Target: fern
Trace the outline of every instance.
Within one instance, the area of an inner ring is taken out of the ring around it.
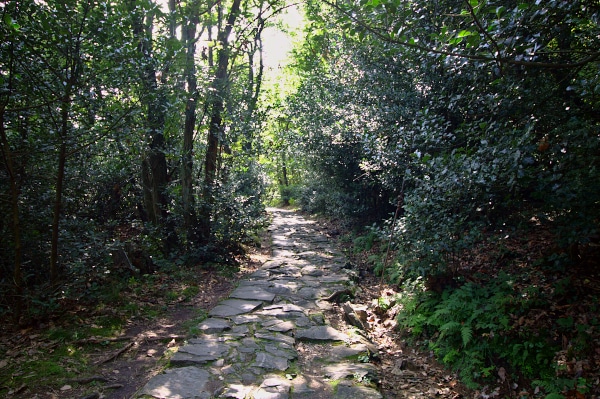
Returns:
[[[493,378],[497,363],[500,359],[512,369],[508,372],[521,374],[526,377],[548,381],[547,375],[556,376],[551,361],[555,350],[549,347],[544,337],[540,335],[532,336],[517,334],[510,329],[511,315],[520,314],[531,305],[513,291],[509,276],[501,274],[495,282],[488,282],[483,286],[469,282],[458,288],[438,294],[413,290],[411,295],[406,295],[402,300],[405,304],[405,310],[399,317],[399,324],[410,329],[412,333],[427,342],[433,353],[447,365],[459,373],[462,381],[472,388],[476,388],[479,383]],[[544,390],[547,394],[561,392],[565,385],[563,382],[560,389]]]
[[[468,347],[466,346],[470,343],[473,336],[473,331],[470,325],[466,324],[462,327],[461,331],[461,335],[463,343],[463,347]]]
[[[456,321],[450,321],[439,327],[439,331],[443,334],[450,333],[457,331],[460,326],[460,323]]]
[[[543,399],[565,399],[565,396],[559,393],[552,393],[548,395]]]

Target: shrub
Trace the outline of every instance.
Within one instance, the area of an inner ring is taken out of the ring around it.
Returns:
[[[547,342],[553,342],[542,332],[538,335],[533,333],[514,329],[511,316],[523,314],[530,308],[529,300],[523,298],[512,289],[509,275],[501,274],[498,278],[484,285],[468,282],[457,288],[446,289],[442,294],[429,291],[416,292],[399,300],[404,304],[404,311],[399,314],[399,324],[417,337],[424,339],[430,349],[446,364],[458,372],[466,385],[473,388],[478,387],[480,383],[497,376],[498,369],[504,366],[511,375],[521,375],[528,378],[548,378],[554,375],[554,370],[551,362],[557,348]]]

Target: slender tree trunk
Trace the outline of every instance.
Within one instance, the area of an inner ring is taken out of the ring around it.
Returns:
[[[24,283],[22,269],[22,259],[23,251],[21,237],[21,227],[19,202],[20,194],[20,186],[14,162],[14,158],[6,132],[5,124],[6,108],[10,99],[10,94],[13,90],[13,79],[14,74],[13,69],[14,54],[13,53],[14,47],[12,43],[10,45],[10,58],[7,63],[8,67],[6,72],[8,85],[7,89],[0,103],[0,145],[2,152],[2,156],[9,179],[10,191],[10,204],[12,215],[11,219],[13,239],[13,267],[12,278],[14,286],[14,293],[13,312],[14,319],[17,323],[22,313],[22,297],[24,290]]]
[[[77,80],[79,79],[80,51],[79,43],[77,43],[74,49],[71,60],[65,70],[67,78],[66,81],[65,91],[61,101],[60,118],[60,126],[58,130],[59,150],[56,177],[55,197],[53,209],[53,213],[50,261],[50,280],[53,285],[58,282],[59,274],[59,268],[58,263],[59,251],[60,225],[62,210],[63,192],[67,155],[67,139],[69,135],[70,125],[70,115],[72,103],[72,96]]]
[[[10,201],[12,214],[11,223],[12,221],[13,244],[13,282],[15,290],[14,311],[14,318],[17,322],[22,312],[21,308],[24,285],[22,271],[22,251],[20,214],[19,203],[19,186],[15,170],[12,151],[11,151],[5,128],[5,103],[0,105],[0,138],[1,142],[3,159],[9,176],[10,188]]]
[[[212,212],[213,192],[217,169],[217,163],[222,131],[222,114],[224,110],[224,99],[226,94],[228,81],[228,70],[230,57],[228,40],[240,10],[240,6],[241,0],[234,0],[224,28],[219,31],[217,40],[221,47],[218,53],[217,60],[217,69],[211,92],[211,106],[209,127],[207,137],[207,148],[205,158],[204,173],[203,203],[199,227],[202,241],[207,241],[210,237],[211,230],[210,225],[210,219]]]
[[[50,279],[52,284],[56,284],[59,276],[58,263],[58,248],[60,232],[60,222],[62,210],[62,199],[66,162],[66,142],[64,138],[61,138],[61,142],[59,150],[58,166],[56,180],[56,191],[53,212],[51,247],[50,262]]]
[[[245,141],[243,145],[244,152],[248,154],[252,151],[253,131],[251,126],[261,89],[264,70],[264,65],[262,39],[262,32],[264,29],[265,22],[260,15],[259,20],[254,39],[254,45],[248,53],[248,86],[247,90],[248,104],[244,117],[245,135]],[[258,50],[259,60],[258,71],[255,76],[254,67],[254,58]]]
[[[166,238],[163,242],[163,253],[168,255],[178,242],[174,226],[168,219],[168,198],[166,194],[166,190],[168,183],[168,177],[166,157],[164,152],[165,144],[165,138],[163,133],[165,124],[165,100],[164,95],[159,88],[157,82],[157,74],[152,61],[152,15],[147,16],[148,20],[144,21],[143,17],[136,9],[136,0],[131,0],[130,5],[131,11],[137,14],[132,18],[134,36],[139,40],[138,48],[145,61],[142,78],[145,93],[142,97],[147,109],[147,124],[149,132],[149,147],[146,157],[142,162],[141,168],[145,207],[148,217],[154,224],[165,228],[165,234]]]
[[[194,208],[193,187],[193,141],[196,122],[196,114],[198,95],[195,62],[194,58],[196,49],[196,32],[199,21],[199,16],[196,14],[190,16],[188,23],[183,28],[182,37],[187,46],[186,63],[185,74],[187,82],[187,87],[188,99],[185,112],[184,137],[182,172],[182,198],[185,228],[187,235],[188,245],[198,239],[196,232],[197,219]]]

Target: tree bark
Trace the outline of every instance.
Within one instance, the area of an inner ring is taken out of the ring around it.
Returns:
[[[209,240],[211,232],[210,220],[212,212],[212,206],[214,201],[213,192],[217,169],[218,156],[222,133],[222,114],[224,110],[224,100],[227,91],[228,77],[228,70],[230,58],[229,39],[234,24],[240,11],[240,6],[241,0],[234,0],[224,28],[219,31],[217,40],[221,47],[218,53],[217,60],[217,69],[213,83],[211,87],[211,96],[210,119],[207,137],[207,148],[205,157],[204,170],[203,205],[201,209],[201,215],[199,223],[199,231],[201,240],[205,242]]]
[[[196,73],[195,62],[194,58],[196,49],[196,32],[199,21],[198,9],[195,6],[195,13],[189,17],[187,24],[182,28],[182,38],[185,43],[187,48],[186,59],[185,76],[187,81],[187,88],[188,98],[185,111],[184,136],[182,163],[182,196],[184,223],[187,236],[188,247],[191,243],[196,242],[198,238],[196,233],[197,223],[197,219],[194,207],[193,186],[193,144],[196,121],[196,113],[198,97]]]
[[[14,313],[14,317],[17,322],[20,317],[21,311],[22,297],[24,288],[24,284],[22,272],[22,251],[20,214],[19,203],[19,186],[15,170],[12,151],[11,151],[5,128],[5,109],[8,99],[0,105],[0,142],[2,149],[2,156],[8,173],[10,186],[10,202],[12,214],[11,223],[12,221],[13,245],[13,282],[15,290]]]
[[[168,220],[168,198],[166,194],[166,188],[168,184],[168,175],[166,157],[164,152],[165,138],[163,133],[165,124],[165,98],[157,83],[157,73],[153,64],[152,49],[152,14],[148,15],[148,20],[144,21],[142,16],[135,8],[136,2],[132,0],[130,4],[130,9],[135,14],[132,19],[134,36],[139,40],[138,49],[145,61],[142,83],[144,88],[142,99],[146,106],[149,147],[146,157],[142,162],[142,181],[144,193],[144,204],[149,220],[156,225],[165,228],[164,234],[166,238],[163,242],[162,250],[165,255],[169,254],[177,242],[177,238],[174,227]]]

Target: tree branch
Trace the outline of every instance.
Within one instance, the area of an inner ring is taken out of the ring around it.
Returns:
[[[600,51],[594,52],[587,57],[575,62],[567,63],[538,62],[534,61],[526,61],[505,57],[492,57],[479,54],[469,54],[436,48],[391,38],[387,32],[383,33],[381,29],[376,28],[369,25],[358,17],[347,12],[337,5],[329,0],[323,0],[324,3],[329,5],[360,26],[377,37],[387,42],[429,53],[454,57],[466,59],[474,61],[502,63],[519,66],[548,69],[565,69],[578,68],[592,62],[597,61],[600,57]]]

